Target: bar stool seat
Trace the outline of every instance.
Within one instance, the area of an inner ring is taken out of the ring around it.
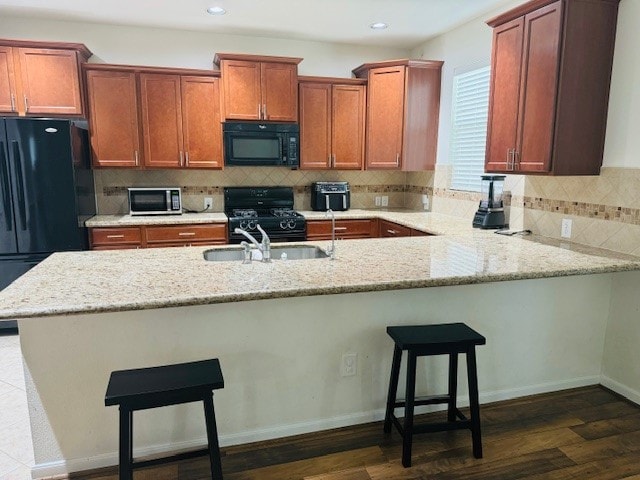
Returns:
[[[133,468],[145,467],[198,456],[209,455],[211,467],[212,480],[222,480],[222,474],[219,447],[213,402],[213,390],[224,388],[224,382],[218,358],[200,361],[146,368],[116,371],[111,373],[105,397],[105,406],[119,405],[120,416],[119,450],[119,480],[133,480]],[[202,401],[204,405],[205,420],[208,440],[208,445],[206,449],[186,453],[167,458],[161,458],[144,461],[133,461],[133,411],[191,402]]]
[[[396,426],[403,439],[402,463],[405,468],[411,466],[412,439],[414,434],[459,429],[470,429],[472,434],[473,454],[475,458],[482,458],[481,432],[479,408],[475,346],[485,344],[487,339],[463,323],[387,327],[387,333],[395,342],[384,426],[384,433],[390,433],[392,423]],[[449,355],[448,394],[415,399],[416,361],[418,356]],[[458,358],[459,353],[466,354],[471,419],[467,419],[456,406]],[[447,404],[447,422],[414,426],[414,407],[420,405]],[[402,354],[405,349],[408,353],[405,401],[396,401],[397,391]],[[393,411],[399,407],[404,407],[404,418],[401,424]]]

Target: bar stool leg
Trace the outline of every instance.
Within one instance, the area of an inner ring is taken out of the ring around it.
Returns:
[[[223,480],[219,447],[213,400],[213,394],[205,395],[203,399],[209,452],[212,480]]]
[[[391,433],[392,423],[392,417],[396,400],[401,361],[402,351],[397,345],[395,345],[392,363],[386,409],[384,425],[384,433]]]
[[[416,356],[414,352],[410,350],[408,352],[408,358],[406,382],[406,387],[405,410],[403,432],[403,444],[402,463],[404,467],[411,467],[411,459],[414,412],[415,390],[416,368]]]
[[[456,421],[457,399],[457,383],[458,361],[458,353],[451,353],[449,356],[449,384],[448,393],[449,399],[448,406],[447,419],[450,423]]]
[[[469,389],[469,393],[471,420],[471,426],[473,449],[473,454],[475,458],[482,458],[481,430],[478,392],[477,371],[475,349],[472,345],[468,349],[466,354],[467,358],[467,372]]]
[[[133,480],[133,470],[132,466],[133,460],[133,440],[132,435],[133,412],[120,404],[119,413],[119,427],[120,431],[119,446],[119,480]]]

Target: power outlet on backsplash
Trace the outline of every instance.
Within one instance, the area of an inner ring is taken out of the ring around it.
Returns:
[[[206,210],[211,210],[213,207],[213,198],[211,197],[204,197],[204,199],[203,208]]]

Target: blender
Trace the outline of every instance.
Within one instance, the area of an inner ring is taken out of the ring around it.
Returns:
[[[481,188],[482,198],[473,220],[473,227],[484,229],[499,229],[507,227],[505,219],[503,204],[503,192],[505,175],[483,175],[482,178]]]

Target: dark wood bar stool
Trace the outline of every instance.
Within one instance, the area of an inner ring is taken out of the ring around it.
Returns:
[[[219,447],[213,401],[213,390],[224,388],[224,382],[218,358],[208,360],[156,367],[117,371],[111,373],[105,397],[105,406],[118,405],[120,413],[119,452],[119,480],[133,480],[133,468],[146,467],[206,455],[210,456],[211,474],[212,480],[222,480],[222,474]],[[186,403],[196,401],[203,401],[208,443],[208,448],[175,455],[171,457],[142,461],[133,461],[133,411]]]
[[[485,345],[486,339],[463,323],[413,326],[395,326],[387,327],[387,332],[395,342],[384,426],[384,433],[390,433],[392,424],[396,426],[403,439],[402,463],[404,467],[411,467],[412,438],[414,434],[459,429],[470,429],[472,434],[473,454],[475,458],[482,458],[481,431],[479,408],[475,345]],[[449,355],[448,394],[419,398],[415,398],[416,360],[418,356]],[[467,419],[456,406],[458,358],[458,353],[466,353],[467,371],[471,418]],[[420,405],[443,404],[448,404],[447,413],[447,422],[418,425],[414,425],[414,407]],[[406,377],[406,392],[404,401],[396,401],[397,391],[402,353],[405,349],[408,353],[408,359]],[[404,407],[404,422],[400,422],[394,413],[394,408]]]

